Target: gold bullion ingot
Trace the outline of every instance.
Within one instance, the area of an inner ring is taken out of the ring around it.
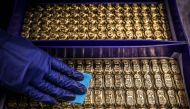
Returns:
[[[88,89],[85,100],[85,105],[93,105],[94,103],[94,98],[92,89]]]
[[[81,4],[80,6],[81,10],[88,11],[89,9],[89,7],[85,4]]]
[[[128,88],[133,88],[134,87],[134,83],[133,76],[129,74],[125,74],[127,75],[124,75],[125,83],[125,87]]]
[[[116,24],[116,21],[112,19],[108,19],[107,17],[107,24]]]
[[[127,35],[128,39],[136,39],[135,34],[134,36],[134,31],[130,30],[127,30],[126,33],[126,37]]]
[[[105,32],[103,32],[99,31],[98,33],[98,37],[101,39],[107,39],[107,36]]]
[[[145,11],[146,13],[149,9],[148,5],[144,4],[141,4],[141,9]]]
[[[137,103],[136,101],[137,105],[141,106],[145,106],[146,104],[146,100],[144,91],[140,89],[136,90],[136,97]]]
[[[133,25],[130,23],[126,23],[125,25],[125,29],[127,30],[131,30],[129,31],[133,30]]]
[[[115,80],[114,78],[115,82],[115,87],[120,88],[122,88],[124,85],[123,76],[120,74],[115,74],[114,76]]]
[[[121,18],[124,17],[124,14],[120,12],[116,12],[115,14],[116,16]],[[123,20],[122,19],[122,21],[123,21]],[[119,23],[119,22],[118,21],[118,23]]]
[[[112,11],[116,8],[110,3],[107,4],[107,9],[111,11]]]
[[[181,106],[183,107],[187,107],[188,105],[187,97],[185,91],[178,91],[179,101]]]
[[[88,29],[92,32],[97,32],[98,30],[97,26],[92,26],[92,27]]]
[[[95,81],[95,87],[100,88],[104,87],[104,76],[101,74],[96,74],[94,75]]]
[[[156,20],[152,20],[153,24],[161,24],[161,20],[159,19],[154,19]]]
[[[174,88],[175,86],[174,87],[174,82],[171,74],[164,74],[164,78],[166,87],[170,88]]]
[[[115,104],[115,100],[114,91],[111,89],[106,89],[104,93],[105,93],[105,101],[106,105],[111,105]]]
[[[126,3],[125,3],[123,7],[124,7],[124,11],[125,10],[128,12],[130,12],[132,9],[130,5]]]
[[[141,60],[142,64],[142,72],[145,73],[149,73],[150,71],[150,69],[149,60]]]
[[[113,13],[107,13],[107,17],[111,19],[115,17],[115,14]]]
[[[88,23],[95,24],[93,25],[98,24],[98,21],[94,19],[88,21],[90,22]]]
[[[69,33],[69,38],[70,40],[75,39],[75,40],[78,39],[78,34],[75,32],[69,32],[68,35]]]
[[[121,24],[116,24],[115,27],[118,31],[124,31],[125,29],[123,25]]]
[[[123,9],[123,6],[122,8],[121,4],[117,3],[115,7],[115,9],[119,11],[120,13]]]
[[[147,17],[148,18],[143,18],[142,22],[143,20],[143,24],[151,24],[152,22],[152,20]],[[146,29],[146,28],[145,27],[145,29]]]
[[[177,94],[174,90],[168,90],[167,92],[170,103],[172,106],[178,106],[179,104],[178,100],[179,101]]]
[[[150,9],[151,12],[157,12],[158,10],[157,6],[155,4],[151,4]]]
[[[141,75],[137,73],[137,74],[134,75],[134,82],[136,87],[138,88],[142,88],[143,86],[143,81]]]
[[[111,60],[104,60],[105,65],[104,69],[105,75],[107,73],[111,73],[112,71],[112,64]]]
[[[88,39],[88,34],[86,34],[83,32],[78,32],[78,39]]]
[[[115,39],[117,36],[115,32],[116,31],[108,31],[107,33],[108,39]]]
[[[103,64],[102,60],[95,60],[94,63],[95,64],[94,67],[94,73],[102,73],[103,71]]]
[[[89,35],[88,39],[98,39],[98,34],[95,32],[88,32],[88,37]]]
[[[113,69],[114,73],[116,73],[117,74],[122,72],[122,68],[121,61],[119,60],[113,60]]]
[[[146,91],[147,97],[147,101],[151,108],[152,107],[156,105],[156,98],[154,90],[148,90]]]
[[[142,30],[137,30],[135,33],[135,34],[138,40],[139,39],[144,39],[144,34]]]
[[[170,68],[169,63],[167,59],[161,59],[160,61],[162,70],[164,74],[168,73],[172,73],[170,71]]]
[[[102,32],[105,32],[106,30],[106,25],[98,25],[98,29]]]
[[[119,89],[115,90],[115,101],[116,105],[125,105],[126,101],[125,103],[125,91],[121,89],[122,90],[117,90]]]
[[[163,90],[157,90],[157,93],[158,101],[161,107],[162,106],[166,106],[168,102],[167,96],[165,91]]]
[[[105,86],[106,88],[110,88],[114,87],[114,80],[112,74],[106,74],[105,77]]]
[[[98,15],[99,17],[105,19],[106,18],[106,14],[102,12],[99,12]]]
[[[162,30],[162,28],[160,24],[156,23],[155,23],[152,25],[154,30]]]
[[[125,36],[125,31],[117,31],[116,34],[117,34],[117,38],[122,39],[127,39],[126,34]]]
[[[105,103],[104,92],[102,89],[95,89],[94,92],[94,97],[95,105],[103,105]]]
[[[160,72],[160,68],[158,64],[158,60],[154,59],[151,60],[152,66],[152,70],[154,74],[159,73]]]
[[[151,76],[152,75],[146,74],[144,76],[144,80],[145,84],[144,82],[145,88],[149,89],[152,88],[153,88],[153,82]]]
[[[133,12],[139,12],[140,10],[140,6],[137,5],[139,4],[133,3],[132,6]]]
[[[129,12],[127,12],[123,14],[125,15],[125,16],[129,18],[133,18],[133,14]]]
[[[124,24],[126,22],[124,20],[120,19],[121,20],[116,20],[116,23],[119,24]]]
[[[91,60],[85,60],[85,72],[93,73],[94,71],[93,65],[93,61]]]
[[[133,15],[135,17],[142,17],[142,14],[137,12],[134,12]]]
[[[143,26],[145,30],[153,30],[153,28],[151,24],[147,23],[148,24],[144,24]]]
[[[112,31],[116,30],[115,25],[113,24],[107,24],[107,29],[108,31]]]
[[[135,92],[132,90],[127,90],[126,93],[126,101],[127,105],[131,106],[135,106],[136,104]]]
[[[184,89],[183,79],[182,79],[181,75],[174,75],[174,78],[175,84],[178,90],[179,89]]]
[[[153,12],[151,15],[153,19],[159,18],[160,16],[160,14],[158,13]]]
[[[169,62],[171,66],[171,69],[174,74],[180,74],[180,69],[176,61],[174,60],[176,59],[170,59]]]
[[[90,24],[89,23],[88,28],[91,32],[96,32],[98,29],[96,25]]]
[[[76,63],[76,70],[80,72],[84,72],[84,68],[83,61],[81,60],[77,60]]]
[[[145,36],[147,40],[151,40],[155,39],[152,31],[150,30],[145,30]]]
[[[143,30],[143,28],[142,24],[138,23],[135,23],[134,26],[135,29],[138,30]]]
[[[132,72],[131,61],[129,60],[122,60],[123,65],[123,69],[124,73],[129,74],[133,73]]]
[[[92,4],[89,4],[88,6],[92,11],[96,11],[98,9],[96,5]]]
[[[124,20],[126,24],[133,24],[134,22],[132,18],[126,17],[125,16]]]
[[[140,64],[139,60],[134,60],[136,59],[132,60],[133,70],[134,73],[140,73],[141,71]]]
[[[98,4],[98,9],[102,10],[100,11],[105,11],[106,10],[106,6],[105,6],[102,4]]]
[[[163,81],[160,74],[156,73],[154,76],[155,80],[155,86],[160,89],[161,88],[165,87],[163,85]]]

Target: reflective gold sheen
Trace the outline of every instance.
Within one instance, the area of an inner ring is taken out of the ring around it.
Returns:
[[[188,108],[188,103],[180,70],[178,63],[175,59],[171,58],[158,58],[150,59],[152,58],[141,59],[137,58],[133,59],[126,59],[122,58],[118,59],[103,59],[99,58],[97,59],[65,59],[64,62],[73,67],[79,71],[84,72],[88,72],[92,74],[93,78],[89,87],[85,101],[84,105],[75,105],[63,102],[61,102],[57,105],[52,107],[32,101],[25,97],[21,97],[20,102],[15,102],[18,100],[11,98],[8,102],[8,106],[13,108],[19,106],[21,109],[30,105],[34,109],[37,107],[41,109],[41,108],[46,109],[130,109],[183,109]]]
[[[29,39],[36,40],[96,40],[105,39],[109,40],[114,39],[129,39],[152,40],[171,40],[171,34],[165,9],[164,5],[160,3],[158,4],[146,4],[140,3],[136,4],[116,3],[113,4],[109,3],[104,4],[63,4],[57,4],[51,5],[47,4],[43,4],[31,7],[26,11],[24,23],[21,34],[25,37]]]

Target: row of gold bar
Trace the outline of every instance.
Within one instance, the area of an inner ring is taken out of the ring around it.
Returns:
[[[188,103],[180,70],[179,66],[176,60],[172,58],[148,58],[141,59],[143,58],[126,59],[122,58],[118,59],[102,59],[68,59],[62,60],[67,64],[81,72],[87,72],[92,74],[93,76],[85,101],[84,105],[75,105],[63,102],[57,105],[52,107],[43,105],[35,104],[37,103],[30,102],[30,106],[34,107],[38,106],[46,109],[51,108],[49,109],[63,109],[61,108],[68,109],[184,109],[188,109]],[[18,103],[22,106],[28,105],[24,99],[22,102]],[[9,106],[13,107],[17,104],[9,102]],[[26,105],[20,104],[20,103],[24,103]]]
[[[97,39],[135,39],[158,40],[171,40],[171,35],[168,21],[166,13],[163,4],[135,4],[137,3],[131,4],[118,4],[120,3],[114,4],[108,3],[106,4],[76,4],[54,5],[39,5],[35,7],[31,7],[26,13],[26,15],[23,27],[22,35],[27,38],[35,40],[76,40]]]

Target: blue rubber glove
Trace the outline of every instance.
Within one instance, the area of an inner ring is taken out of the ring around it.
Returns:
[[[54,104],[57,103],[56,99],[61,99],[66,101],[70,101],[75,99],[75,94],[82,94],[86,93],[86,87],[77,81],[83,80],[83,74],[77,71],[58,60],[52,57],[45,52],[35,46],[29,41],[21,37],[11,36],[1,30],[0,31],[0,86],[16,92],[22,93],[31,97],[39,101],[50,104]]]

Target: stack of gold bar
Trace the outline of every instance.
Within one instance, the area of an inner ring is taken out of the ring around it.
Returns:
[[[171,40],[171,34],[167,17],[166,12],[164,5],[160,3],[158,4],[145,4],[141,3],[137,4],[135,3],[131,4],[123,3],[117,3],[113,4],[109,3],[103,4],[69,4],[55,5],[43,4],[39,5],[29,8],[26,13],[23,28],[21,34],[25,37],[34,40],[94,40],[98,40],[109,39],[107,40],[116,39],[132,39],[153,40]]]
[[[92,74],[93,78],[91,82],[90,87],[87,93],[87,96],[83,105],[76,105],[63,102],[53,107],[44,105],[34,102],[27,102],[27,100],[21,100],[18,104],[10,100],[8,103],[9,107],[20,106],[29,106],[33,109],[38,106],[38,108],[51,109],[112,109],[189,109],[188,105],[187,96],[185,92],[184,85],[179,66],[175,59],[171,58],[135,58],[127,59],[129,58],[109,59],[103,59],[99,58],[97,59],[69,59],[64,60],[67,64],[75,68],[81,72],[88,72]]]

